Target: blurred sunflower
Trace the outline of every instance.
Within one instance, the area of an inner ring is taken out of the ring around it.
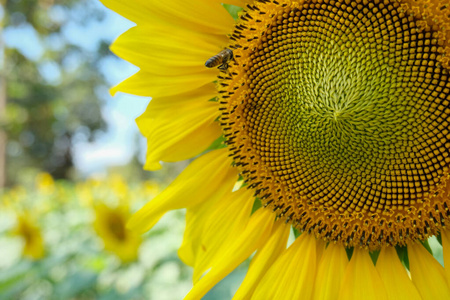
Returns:
[[[94,229],[103,241],[105,249],[117,255],[123,263],[131,262],[137,259],[138,255],[138,251],[142,240],[140,236],[126,228],[126,223],[131,215],[129,207],[125,205],[120,205],[116,207],[111,207],[103,203],[97,203],[94,208],[96,217],[94,224]]]
[[[16,225],[12,233],[22,238],[24,242],[22,253],[23,256],[35,260],[37,260],[44,257],[45,253],[44,244],[41,231],[39,227],[35,225],[33,219],[29,213],[22,213],[17,215],[17,220]]]
[[[139,67],[139,72],[112,89],[112,93],[119,91],[153,98],[146,111],[137,121],[141,131],[148,139],[147,170],[157,170],[161,161],[173,162],[202,155],[191,163],[169,187],[140,210],[130,221],[130,227],[141,232],[148,230],[169,210],[187,208],[185,238],[178,253],[183,261],[194,267],[194,286],[185,299],[199,299],[243,261],[255,252],[247,275],[233,299],[450,299],[450,233],[446,227],[450,221],[450,131],[450,92],[449,69],[450,10],[448,1],[392,0],[286,0],[230,1],[205,0],[135,1],[103,0],[104,4],[137,24],[111,45],[114,53]],[[443,240],[445,270],[426,248],[426,239],[433,236]],[[288,234],[292,227],[298,237],[287,247]]]
[[[41,173],[36,176],[35,183],[36,187],[38,191],[39,192],[45,195],[50,195],[54,192],[55,188],[55,183],[53,177],[48,173]]]

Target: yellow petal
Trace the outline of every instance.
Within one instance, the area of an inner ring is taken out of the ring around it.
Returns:
[[[304,233],[294,241],[294,242],[275,262],[262,279],[256,289],[252,298],[259,300],[274,299],[281,300],[302,299],[306,300],[311,299],[317,267],[316,258],[316,251],[317,249],[315,236]]]
[[[159,97],[151,100],[146,110],[140,118],[147,118],[149,119],[157,117],[167,117],[172,114],[176,113],[177,108],[181,107],[185,107],[203,105],[207,102],[214,102],[210,100],[217,96],[217,91],[216,87],[214,83],[210,83],[205,85],[198,89],[193,90],[187,93],[182,94],[178,94],[174,96]],[[143,135],[148,136],[150,131],[149,131],[147,126],[140,128]],[[216,118],[218,115],[216,113]]]
[[[231,161],[227,155],[227,148],[208,152],[194,161],[160,194],[149,202],[134,215],[130,220],[128,224],[129,228],[138,232],[145,232],[155,225],[156,223],[167,211],[177,209],[193,206],[208,200],[212,195],[223,193],[232,189],[237,179],[237,171],[231,167]]]
[[[254,252],[258,248],[264,244],[270,236],[273,224],[274,224],[274,213],[267,209],[259,209],[251,217],[244,231],[239,235],[235,239],[215,262],[210,271],[196,283],[184,300],[195,299],[200,299],[216,284],[233,270]]]
[[[111,51],[120,57],[137,66],[142,70],[152,73],[157,73],[162,75],[166,75],[194,74],[205,70],[204,64],[207,59],[221,51],[228,41],[226,35],[210,35],[191,31],[183,27],[176,27],[167,25],[162,28],[158,28],[152,23],[141,26],[137,26],[130,29],[121,35],[111,46]]]
[[[235,242],[236,236],[243,232],[251,216],[251,213],[254,202],[254,191],[249,189],[243,189],[224,196],[208,214],[208,220],[203,230],[202,236],[197,258],[194,269],[193,279],[194,283],[198,281],[203,274],[220,259],[223,253]]]
[[[316,242],[317,247],[316,252],[317,266],[321,262],[322,256],[324,252],[327,247],[327,243],[326,243],[322,240],[321,239],[317,239]]]
[[[249,269],[242,283],[233,298],[233,300],[250,299],[257,285],[264,275],[274,262],[286,248],[290,230],[290,225],[286,225],[282,220],[275,222],[273,233],[270,238],[256,254],[252,259]]]
[[[246,4],[251,3],[254,1],[252,0],[219,0],[212,0],[219,3],[224,3],[233,5],[238,6],[244,8]]]
[[[201,265],[208,264],[213,257],[212,256],[217,255],[221,248],[226,248],[228,236],[233,232],[242,232],[246,225],[250,217],[254,199],[252,191],[243,189],[236,192],[231,192],[216,196],[212,199],[193,207],[187,209],[186,218],[186,227],[183,242],[179,249],[178,254],[183,262],[194,267],[194,282],[198,280],[196,273],[200,272],[199,268],[203,268],[200,275],[207,270]]]
[[[209,213],[219,200],[218,196],[224,196],[222,195],[212,195],[212,197],[206,201],[197,205],[190,207],[186,210],[186,223],[183,240],[181,245],[178,251],[178,255],[183,262],[188,265],[194,267],[202,240],[203,229],[207,226],[208,219]]]
[[[225,35],[231,32],[234,21],[220,4],[208,1],[200,0],[192,0],[188,1],[180,0],[163,1],[155,0],[124,1],[120,0],[101,0],[104,5],[139,25],[152,22],[164,25],[168,23],[182,27],[186,27],[194,31]]]
[[[143,21],[148,17],[148,15],[152,13],[150,6],[146,5],[142,5],[144,1],[132,1],[128,2],[117,0],[100,0],[106,7],[118,13],[124,17],[136,23]]]
[[[348,264],[348,259],[347,254],[343,246],[330,243],[324,251],[318,267],[314,291],[314,295],[313,299],[318,300],[334,300],[339,293],[346,268]]]
[[[362,300],[360,299],[369,300],[388,300],[386,291],[382,281],[369,255],[368,251],[361,249],[357,249],[355,248],[351,259],[345,272],[338,299],[343,300]]]
[[[442,230],[441,233],[442,243],[443,249],[444,263],[447,281],[447,282],[450,286],[450,234],[449,230]]]
[[[450,290],[445,277],[445,272],[443,267],[439,263],[420,243],[408,245],[408,254],[411,276],[412,280],[420,294],[424,300],[439,299],[450,299]]]
[[[382,248],[377,261],[376,268],[378,271],[383,282],[390,300],[419,300],[421,299],[420,295],[409,277],[396,252],[395,248],[391,247]]]
[[[160,161],[173,162],[188,159],[195,156],[204,151],[221,135],[221,130],[219,125],[215,120],[219,114],[217,102],[207,101],[215,96],[216,92],[213,83],[203,88],[181,95],[152,99],[147,109],[136,121],[141,132],[148,139],[148,145],[145,169],[154,170],[161,168]]]
[[[197,0],[189,0],[191,1],[179,0],[164,1],[156,0],[149,0],[151,6],[155,7],[154,11],[158,13],[158,21],[169,22],[180,27],[188,27],[194,31],[198,31],[221,35],[229,34],[233,28],[234,22],[233,18],[228,13],[224,7],[219,3],[214,3],[213,1]]]
[[[110,93],[114,96],[116,92],[120,92],[147,97],[162,97],[180,94],[197,89],[213,81],[217,78],[217,70],[209,69],[205,68],[203,71],[193,74],[186,74],[174,76],[172,75],[163,75],[156,73],[152,73],[144,71],[139,71],[127,79],[110,89]]]

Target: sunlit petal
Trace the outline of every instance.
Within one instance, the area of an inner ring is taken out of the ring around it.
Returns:
[[[263,209],[259,209],[252,216],[243,232],[235,238],[234,242],[226,249],[211,268],[211,270],[198,281],[186,297],[185,300],[194,299],[199,299],[203,296],[217,283],[227,275],[258,248],[264,244],[270,236],[271,231],[274,223],[274,217],[272,212]]]
[[[290,247],[283,252],[264,276],[257,287],[252,298],[257,300],[272,299],[288,300],[289,299],[311,299],[312,295],[316,272],[317,267],[316,262],[316,240],[314,236],[307,234],[301,234]]]
[[[411,276],[413,282],[420,294],[424,300],[441,299],[450,299],[450,290],[446,280],[444,268],[439,263],[421,244],[408,244],[408,253]]]
[[[346,269],[339,294],[339,300],[358,300],[362,299],[369,300],[387,300],[388,296],[383,283],[376,269],[368,252],[364,250],[355,248],[351,259]]]
[[[349,262],[346,251],[341,245],[329,244],[325,251],[324,251],[318,267],[314,289],[314,295],[313,299],[322,300],[331,300],[336,299],[336,297],[339,293],[346,269]]]
[[[222,194],[231,190],[237,178],[237,174],[236,170],[230,167],[231,162],[226,154],[226,149],[212,151],[202,156],[193,162],[173,181],[171,185],[160,194],[149,202],[134,215],[130,220],[128,224],[129,228],[140,232],[144,232],[150,229],[167,211],[177,209],[193,206],[208,200],[212,196],[216,194]]]
[[[419,300],[421,299],[420,295],[409,277],[405,268],[400,261],[394,247],[387,247],[382,249],[380,253],[376,264],[376,268],[383,282],[390,300],[414,300]]]
[[[272,235],[262,248],[258,250],[256,254],[253,258],[246,276],[244,280],[235,294],[232,300],[250,299],[251,296],[262,278],[268,270],[286,248],[287,240],[289,236],[290,226],[285,224],[282,222],[277,222],[274,227]]]

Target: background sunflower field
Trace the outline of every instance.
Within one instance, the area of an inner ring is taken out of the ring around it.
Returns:
[[[136,71],[134,67],[115,57],[107,48],[114,38],[133,24],[113,13],[94,0],[0,0],[0,299],[181,299],[192,286],[192,271],[179,260],[176,251],[181,243],[184,225],[184,211],[177,211],[164,218],[155,231],[142,237],[128,231],[125,227],[128,218],[169,183],[186,164],[166,165],[161,171],[152,173],[142,171],[142,157],[145,153],[145,141],[138,133],[134,120],[143,111],[149,100],[125,95],[110,98],[108,88]],[[230,296],[228,285],[212,292],[210,297]]]
[[[142,170],[146,141],[139,134],[134,119],[143,112],[150,99],[121,95],[111,98],[108,91],[110,87],[135,72],[136,68],[114,56],[107,48],[115,38],[133,24],[103,6],[98,0],[2,0],[0,4],[0,299],[156,299],[161,300],[182,299],[192,286],[192,270],[181,262],[176,253],[183,237],[185,211],[181,210],[168,214],[151,233],[140,236],[124,228],[128,218],[172,181],[188,163],[165,164],[161,171],[149,173]],[[246,272],[243,266],[207,295],[206,299],[229,299]]]
[[[126,299],[162,298],[181,297],[190,287],[190,270],[179,261],[176,255],[176,249],[182,234],[183,223],[180,217],[183,212],[176,212],[168,217],[158,230],[142,239],[138,236],[131,236],[124,226],[131,210],[156,193],[160,185],[153,181],[148,181],[129,184],[120,175],[112,175],[103,179],[92,178],[83,182],[55,181],[46,173],[38,176],[36,184],[29,188],[19,186],[7,190],[1,195],[2,203],[0,217],[0,299]],[[166,235],[168,229],[180,232],[178,237]],[[121,208],[123,214],[117,214],[117,208]],[[163,295],[169,290],[173,295]],[[100,212],[96,207],[103,207]]]

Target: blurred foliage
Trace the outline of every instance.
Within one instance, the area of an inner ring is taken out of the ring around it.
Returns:
[[[93,178],[78,183],[62,180],[54,181],[50,174],[41,174],[36,178],[36,183],[29,187],[17,186],[4,191],[0,196],[0,299],[181,299],[191,287],[191,270],[178,259],[176,251],[181,242],[184,226],[184,212],[176,211],[166,215],[150,233],[141,237],[124,238],[131,235],[124,226],[131,212],[136,210],[160,191],[162,184],[153,181],[131,184],[118,174],[103,178]],[[33,241],[28,238],[30,233],[41,238]],[[26,221],[28,229],[23,230],[24,220],[23,216],[27,216]],[[109,218],[108,212],[113,212],[114,218]],[[137,249],[136,255],[128,255]],[[99,215],[98,206],[103,212]]]
[[[104,19],[104,13],[89,0],[68,0],[64,1],[42,0],[7,0],[3,7],[3,33],[16,34],[18,39],[25,32],[24,38],[36,37],[35,52],[12,47],[3,49],[5,65],[1,75],[6,78],[7,102],[6,111],[0,117],[0,126],[6,131],[8,139],[7,150],[7,176],[9,185],[15,184],[24,169],[36,168],[44,170],[56,178],[70,178],[73,166],[71,147],[74,136],[80,133],[88,140],[92,140],[96,132],[103,129],[105,125],[101,116],[99,95],[106,94],[107,85],[100,71],[103,60],[113,56],[107,48],[110,41],[102,40],[91,43],[94,49],[86,49],[71,39],[70,32],[71,28],[86,28],[91,21]],[[39,54],[30,57],[29,52]]]

